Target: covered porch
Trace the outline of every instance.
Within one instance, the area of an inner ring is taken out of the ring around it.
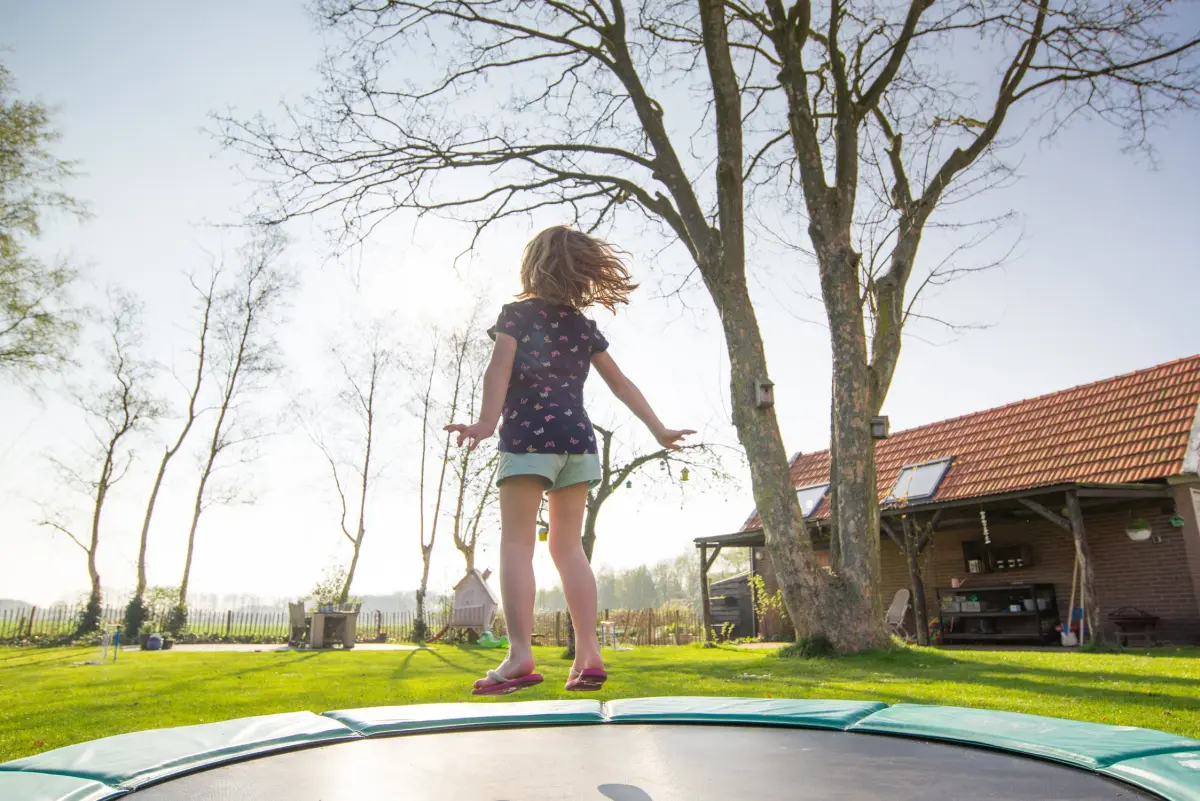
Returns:
[[[976,498],[913,504],[886,504],[881,511],[880,590],[885,607],[898,589],[910,589],[912,597],[908,631],[928,630],[928,621],[939,619],[948,644],[1037,644],[1057,641],[1057,632],[1044,630],[1077,617],[1088,621],[1079,633],[1118,640],[1122,633],[1121,614],[1155,618],[1153,637],[1159,641],[1192,642],[1200,640],[1200,534],[1196,528],[1200,486],[1165,482],[1129,484],[1071,483]],[[708,571],[723,548],[750,548],[752,571],[761,577],[768,593],[777,588],[761,527],[732,534],[696,538],[706,633],[713,635]],[[1050,598],[1031,615],[987,608],[1005,596],[1020,604],[1022,592],[1035,602],[1037,592]],[[828,563],[829,519],[809,519],[818,558]],[[779,635],[770,624],[761,625],[756,616],[756,636]],[[1135,541],[1129,530],[1144,523],[1150,532]]]

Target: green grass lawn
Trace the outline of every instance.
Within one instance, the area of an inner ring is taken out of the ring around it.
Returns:
[[[126,652],[115,665],[83,666],[76,664],[95,656],[95,649],[0,649],[0,762],[98,737],[137,730],[216,721],[265,713],[468,700],[471,682],[496,662],[497,652],[464,647],[436,646],[425,651],[248,653]],[[1040,652],[954,652],[911,648],[832,660],[782,660],[768,652],[687,646],[647,648],[609,655],[610,681],[598,698],[674,695],[758,696],[857,699],[973,706],[1160,729],[1200,737],[1200,649],[1183,649],[1119,655]],[[546,683],[510,697],[515,700],[581,697],[562,690],[568,670],[559,648],[540,648],[537,653]],[[497,699],[477,699],[484,703],[504,703]]]

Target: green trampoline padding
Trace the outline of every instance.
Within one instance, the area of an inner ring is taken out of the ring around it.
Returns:
[[[1103,768],[1099,772],[1158,794],[1173,801],[1200,801],[1200,751],[1185,751],[1133,759]]]
[[[308,712],[296,712],[247,718],[215,723],[123,734],[58,749],[0,765],[0,773],[23,772],[59,775],[94,781],[114,788],[133,789],[148,782],[224,762],[299,746],[359,737],[357,733],[331,719]]]
[[[99,801],[118,798],[124,792],[97,782],[68,776],[29,772],[0,773],[0,798],[4,801]]]
[[[1179,751],[1200,749],[1200,741],[1153,730],[1106,725],[1006,712],[962,708],[901,704],[881,710],[854,724],[849,730],[926,738],[999,749],[1060,762],[1095,771],[1127,760]]]
[[[605,719],[599,702],[590,700],[573,701],[542,701],[499,703],[457,703],[386,707],[326,712],[326,716],[354,731],[366,736],[383,735],[432,730],[506,726],[561,725],[603,723]]]
[[[661,697],[611,701],[606,706],[608,720],[620,723],[669,723],[692,722],[718,724],[776,725],[843,730],[873,713],[886,708],[884,703],[827,700],[698,697]]]
[[[975,709],[851,701],[699,697],[621,699],[604,703],[591,700],[451,703],[333,711],[322,715],[300,712],[120,735],[51,751],[0,765],[0,801],[109,801],[144,785],[230,762],[318,744],[400,734],[483,728],[623,723],[652,724],[689,723],[810,728],[946,741],[1060,762],[1127,782],[1171,801],[1200,801],[1200,741],[1156,731]]]

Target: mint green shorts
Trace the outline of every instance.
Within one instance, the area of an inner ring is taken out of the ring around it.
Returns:
[[[590,488],[599,485],[602,476],[599,458],[597,454],[550,454],[528,453],[524,454],[501,452],[496,479],[497,485],[510,478],[518,476],[537,476],[544,479],[548,490],[556,490],[586,482]]]

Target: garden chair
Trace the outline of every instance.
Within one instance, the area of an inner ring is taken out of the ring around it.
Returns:
[[[906,589],[900,589],[896,593],[885,615],[885,624],[889,632],[900,636],[907,641],[911,637],[906,630],[904,623],[910,606],[910,591]]]
[[[311,618],[305,616],[305,606],[303,601],[295,603],[289,603],[288,606],[290,627],[289,646],[299,648],[305,646],[309,643]]]

